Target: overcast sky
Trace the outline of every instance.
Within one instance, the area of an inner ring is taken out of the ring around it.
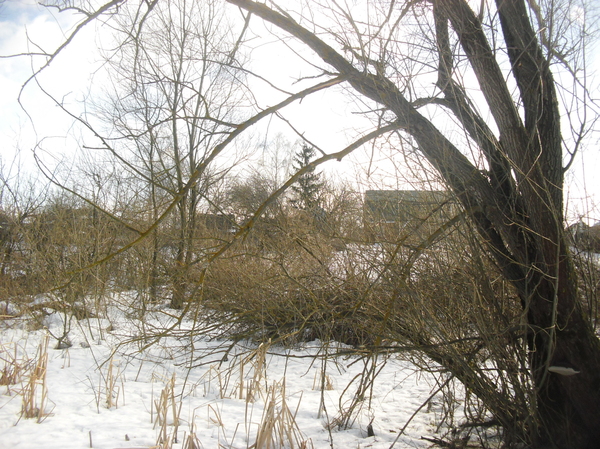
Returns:
[[[44,62],[43,58],[20,57],[0,60],[0,143],[2,163],[6,168],[17,156],[26,167],[33,164],[32,151],[43,138],[44,146],[52,152],[43,156],[49,161],[57,154],[76,150],[78,144],[73,137],[64,137],[71,133],[71,121],[60,114],[58,108],[42,94],[33,81],[23,92],[20,100],[27,114],[17,102],[21,87],[30,75],[33,68]],[[59,14],[54,10],[41,7],[33,0],[7,0],[0,4],[0,56],[42,50],[51,51],[64,41],[65,36],[71,31],[76,18],[68,14]],[[97,23],[88,26],[39,79],[41,86],[60,96],[60,101],[70,105],[74,111],[83,110],[83,101],[91,83],[98,83],[98,75],[93,75],[100,57],[95,48],[100,29]],[[285,113],[302,127],[301,131],[330,151],[339,151],[345,144],[358,136],[361,126],[351,115],[351,104],[336,100],[324,93],[304,101]],[[566,200],[569,204],[569,220],[575,216],[589,214],[591,223],[600,218],[600,178],[597,167],[600,167],[599,136],[594,136],[575,163],[568,177]],[[272,70],[285,65],[280,63],[286,57],[284,48],[266,47],[253,52],[253,58],[278,61]],[[330,169],[351,173],[348,165],[332,164]],[[281,125],[271,121],[270,132],[277,132]],[[596,56],[596,67],[600,66],[600,56]],[[384,173],[389,167],[382,165],[380,172]],[[332,128],[341,130],[335,133],[327,132]],[[597,83],[591,87],[600,93]],[[295,137],[289,133],[291,141]]]
[[[45,138],[43,147],[57,154],[78,146],[72,138],[65,138],[71,131],[71,120],[63,116],[55,105],[42,94],[36,83],[31,82],[22,93],[21,87],[31,74],[31,66],[38,67],[46,59],[21,57],[0,60],[0,105],[2,116],[0,123],[0,139],[4,164],[17,149],[19,156],[26,166],[32,164],[32,151],[40,140]],[[65,36],[71,31],[76,18],[41,7],[32,0],[17,1],[9,0],[0,6],[0,54],[5,55],[36,51],[35,46],[27,43],[27,38],[47,51],[51,51],[63,42]],[[102,75],[94,71],[102,57],[94,48],[100,35],[109,35],[97,24],[90,24],[76,38],[39,78],[40,85],[54,94],[75,111],[83,111],[83,102],[91,82],[97,87]],[[330,152],[342,150],[346,143],[358,135],[361,127],[347,109],[348,105],[338,100],[334,107],[328,91],[316,95],[286,109],[285,114],[287,118],[301,124],[298,130]],[[280,71],[281,67],[287,67],[285,45],[278,48],[271,46],[255,49],[252,58],[278,62],[263,72],[271,78],[290,76]],[[285,128],[278,119],[265,120],[259,129],[274,136]],[[270,98],[256,91],[264,106],[270,106],[281,99]],[[347,136],[327,132],[331,127],[349,131]],[[25,112],[16,100],[20,93]],[[288,131],[288,138],[293,142],[297,138]],[[257,91],[266,85],[257,83]],[[46,158],[52,159],[51,155],[45,154]]]
[[[31,75],[33,69],[46,61],[44,57],[33,58],[22,56],[0,60],[0,109],[2,116],[0,123],[0,144],[2,148],[2,157],[4,165],[11,163],[14,156],[18,156],[26,167],[32,165],[32,150],[41,139],[54,142],[55,148],[68,146],[65,137],[71,123],[59,113],[58,108],[42,93],[35,79],[22,91],[22,86]],[[0,7],[0,55],[9,55],[30,52],[52,51],[63,42],[65,34],[70,30],[74,22],[74,18],[68,14],[58,14],[54,11],[40,6],[31,0],[7,0]],[[86,91],[90,78],[88,62],[93,53],[82,47],[82,41],[76,41],[72,47],[52,63],[51,70],[45,71],[37,80],[42,88],[49,89],[53,92],[61,92],[61,101],[74,103],[82,98],[82,93]],[[87,40],[93,42],[88,33]]]

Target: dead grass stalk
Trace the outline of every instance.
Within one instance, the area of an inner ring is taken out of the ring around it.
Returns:
[[[38,348],[34,365],[27,382],[22,389],[22,409],[21,416],[27,419],[35,418],[39,424],[48,415],[46,408],[48,401],[48,391],[46,381],[48,354],[47,352],[49,340],[49,336],[45,335]]]

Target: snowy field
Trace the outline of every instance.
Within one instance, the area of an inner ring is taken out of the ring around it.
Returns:
[[[420,436],[435,437],[442,407],[438,396],[412,416],[439,387],[431,376],[421,374],[412,364],[395,356],[378,356],[375,369],[380,371],[372,389],[366,387],[363,401],[353,401],[359,388],[366,361],[356,356],[339,356],[326,362],[320,357],[325,351],[344,350],[340,345],[325,347],[317,341],[290,348],[213,340],[204,335],[192,339],[165,337],[148,346],[149,340],[141,337],[154,325],[165,326],[174,322],[167,309],[150,313],[142,323],[112,307],[104,319],[73,320],[68,335],[72,347],[54,350],[57,341],[48,334],[61,335],[65,324],[59,314],[47,315],[41,323],[46,328],[34,329],[25,319],[4,317],[0,322],[0,448],[96,448],[101,449],[130,448],[183,448],[187,449],[256,448],[422,448],[432,446]],[[175,330],[183,333],[193,325],[184,320]]]

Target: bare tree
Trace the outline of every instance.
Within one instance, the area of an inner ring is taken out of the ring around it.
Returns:
[[[576,23],[566,24],[564,16],[550,14],[569,7],[557,1],[540,4],[521,0],[482,2],[478,13],[464,0],[375,4],[354,10],[337,2],[319,2],[320,24],[313,16],[285,14],[275,3],[266,4],[245,0],[227,0],[274,25],[310,49],[326,64],[322,70],[342,79],[357,95],[377,103],[376,120],[409,137],[450,187],[478,229],[499,269],[517,290],[522,312],[522,326],[511,331],[527,340],[531,374],[536,393],[535,404],[536,419],[531,424],[529,438],[536,447],[594,447],[599,439],[600,343],[581,306],[573,264],[563,229],[563,141],[561,133],[561,85],[555,81],[552,65],[564,75],[569,50],[555,30],[565,26],[571,31]],[[463,130],[467,155],[427,117],[436,108]],[[460,367],[452,367],[452,360],[443,363],[476,394],[483,393]],[[473,99],[468,86],[477,82],[481,98]],[[484,112],[490,114],[494,126],[488,124]],[[425,80],[436,82],[429,89]],[[314,30],[330,30],[322,35]]]
[[[147,205],[146,224],[156,223],[166,208],[175,203],[175,213],[151,233],[149,289],[152,297],[156,296],[159,251],[173,253],[173,261],[167,269],[171,282],[171,307],[178,309],[182,307],[189,293],[189,267],[199,261],[198,215],[203,207],[210,208],[210,189],[235,163],[235,159],[230,160],[224,169],[206,168],[198,172],[214,147],[230,129],[239,102],[244,92],[236,78],[240,74],[235,55],[230,52],[231,29],[227,24],[220,4],[216,2],[189,2],[183,1],[160,2],[153,7],[153,12],[133,36],[128,35],[136,25],[137,11],[126,6],[116,22],[117,39],[124,42],[108,59],[115,88],[102,108],[102,120],[109,126],[110,150],[119,162],[133,177],[144,182],[136,197]],[[185,188],[196,171],[196,179],[190,187]]]
[[[323,151],[312,166],[343,157],[378,136],[395,136],[400,151],[418,151],[437,172],[455,195],[488,249],[486,254],[516,293],[509,305],[517,322],[497,330],[496,340],[526,354],[527,372],[510,372],[510,382],[532,383],[526,409],[505,400],[498,403],[493,379],[469,369],[474,357],[464,358],[459,349],[435,360],[482,400],[500,423],[508,428],[522,421],[520,438],[535,447],[594,448],[600,439],[600,389],[600,343],[582,306],[572,259],[564,233],[563,175],[570,162],[563,163],[563,155],[573,156],[590,130],[585,117],[591,105],[577,52],[589,34],[583,6],[567,1],[503,0],[481,2],[476,12],[466,0],[343,2],[333,0],[290,3],[284,9],[274,2],[259,3],[249,0],[225,0],[243,10],[244,31],[254,16],[274,26],[274,34],[307,61],[320,82],[297,92],[277,91],[286,98],[268,107],[255,107],[254,115],[236,122],[230,118],[213,123],[224,126],[226,133],[204,160],[196,160],[188,166],[195,169],[177,185],[174,204],[192,192],[209,162],[242,133],[258,121],[311,94],[342,85],[347,95],[352,95],[363,104],[362,113],[373,120],[374,128],[337,153]],[[146,26],[160,2],[150,2],[136,9],[128,29],[133,37]],[[249,224],[308,170],[305,166],[258,207]],[[78,28],[117,7],[121,2],[115,0],[87,13]],[[514,360],[502,359],[501,353],[490,350],[499,372],[507,372]],[[425,332],[402,334],[425,349],[431,342]],[[490,345],[491,334],[472,336],[484,350]],[[568,120],[568,138],[563,139],[560,117],[564,111]],[[64,47],[47,56],[43,71]],[[195,110],[191,117],[215,118]],[[180,110],[167,102],[171,117]],[[169,96],[172,102],[181,92],[176,89]],[[486,306],[493,315],[496,305],[493,301]],[[433,343],[448,346],[457,342],[437,341]],[[474,309],[478,304],[475,292],[471,298]],[[189,42],[178,47],[188,53]],[[240,38],[231,51],[245,43]],[[482,288],[490,284],[484,278]]]

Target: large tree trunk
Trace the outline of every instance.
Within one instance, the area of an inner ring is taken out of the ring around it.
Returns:
[[[563,176],[559,110],[554,80],[531,25],[524,0],[496,0],[504,39],[504,49],[492,48],[478,18],[465,0],[438,0],[432,2],[440,64],[438,84],[444,95],[443,104],[453,112],[487,161],[489,170],[481,172],[426,118],[404,96],[397,86],[379,70],[376,74],[360,69],[313,33],[263,4],[247,0],[228,0],[290,33],[309,47],[324,61],[335,68],[357,92],[377,102],[396,115],[396,127],[411,135],[428,161],[436,168],[467,210],[502,271],[519,293],[524,316],[524,334],[528,338],[532,376],[536,390],[529,438],[535,447],[596,448],[600,443],[600,343],[581,307],[576,277],[563,230]],[[495,134],[471,106],[463,88],[452,79],[453,54],[449,42],[449,26],[455,33],[477,79],[499,132]],[[519,90],[517,99],[506,81],[507,72],[496,59],[496,53],[508,52],[511,65],[510,74],[516,82]],[[575,374],[568,376],[560,373],[560,368],[572,369]],[[463,378],[464,383],[469,387],[469,378]]]
[[[476,18],[463,0],[438,2],[448,17],[473,67],[500,130],[499,157],[508,159],[516,181],[508,192],[492,179],[494,189],[493,204],[503,212],[501,216],[491,213],[486,214],[489,221],[481,230],[484,235],[494,230],[503,237],[490,245],[509,278],[517,288],[527,315],[532,373],[536,389],[539,420],[532,428],[538,434],[531,437],[542,446],[553,444],[559,447],[598,448],[600,433],[600,346],[589,321],[584,316],[577,288],[577,280],[563,230],[563,178],[560,115],[553,77],[531,26],[525,4],[520,0],[497,0],[497,7],[514,78],[517,82],[523,107],[524,124],[517,113],[499,69],[491,57],[491,51]],[[569,368],[579,372],[571,377],[559,374],[549,367]]]

